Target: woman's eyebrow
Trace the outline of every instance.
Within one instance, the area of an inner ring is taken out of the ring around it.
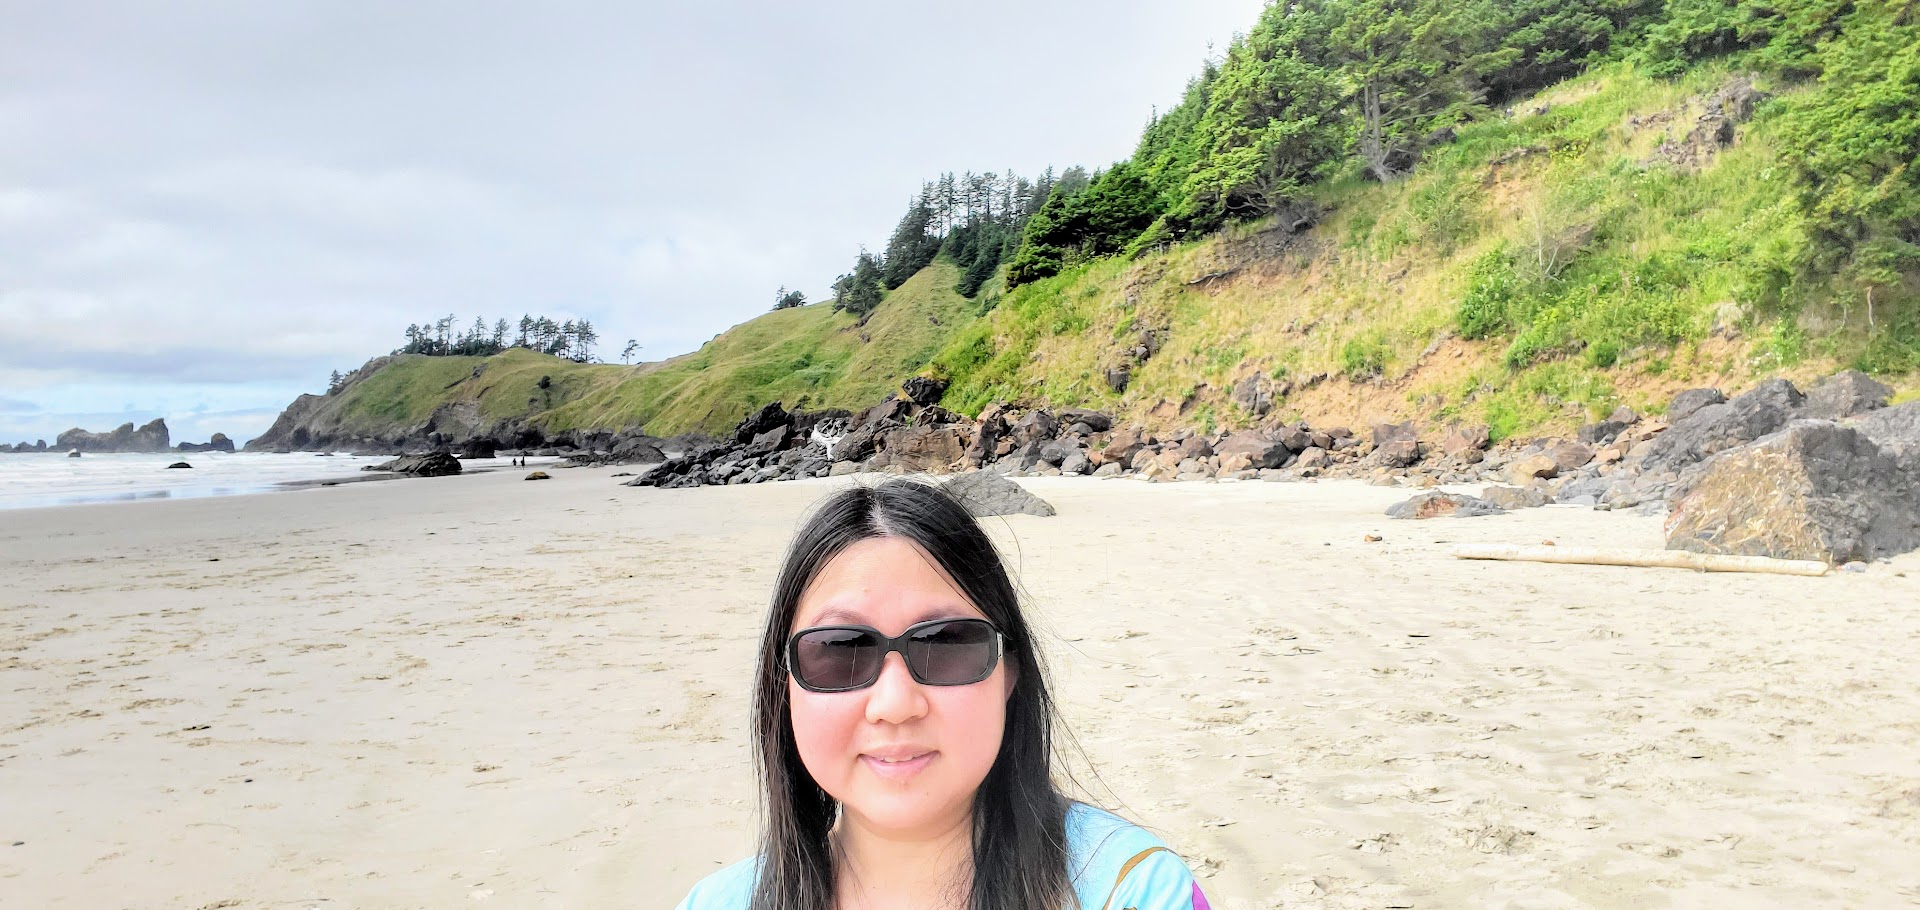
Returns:
[[[866,625],[870,624],[865,615],[853,609],[842,607],[834,607],[824,611],[814,618],[808,625],[824,625],[845,624]],[[960,605],[942,605],[923,610],[909,625],[932,620],[943,619],[969,618],[970,614]]]

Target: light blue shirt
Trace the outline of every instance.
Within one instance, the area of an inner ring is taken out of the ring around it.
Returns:
[[[1151,833],[1107,811],[1075,802],[1065,817],[1071,884],[1083,910],[1102,910],[1112,895],[1111,907],[1144,910],[1205,910],[1207,905],[1184,862]],[[678,906],[678,910],[747,910],[757,877],[758,858],[748,858],[713,873],[698,883]],[[1123,865],[1144,853],[1117,890],[1113,889]]]

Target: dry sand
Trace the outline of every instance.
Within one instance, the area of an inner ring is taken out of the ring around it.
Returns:
[[[1182,850],[1220,907],[1879,907],[1920,905],[1920,557],[1822,579],[1452,561],[1450,541],[1658,546],[1658,519],[1557,508],[1469,521],[1388,522],[1380,511],[1406,493],[1352,484],[1151,484],[1078,478],[1025,481],[1062,514],[992,520],[1048,631],[1065,717],[1098,773],[1093,790]],[[780,549],[806,507],[843,480],[675,491],[617,488],[609,469],[578,469],[526,484],[517,473],[371,484],[247,497],[5,512],[0,550],[0,908],[670,907],[697,878],[750,850],[756,805],[745,735],[751,653]]]

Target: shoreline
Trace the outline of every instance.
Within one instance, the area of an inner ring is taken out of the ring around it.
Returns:
[[[1659,518],[1566,506],[1467,520],[1391,521],[1381,513],[1408,491],[1360,483],[1116,483],[1061,477],[1018,480],[1060,514],[985,519],[1032,606],[1064,720],[1097,776],[1067,755],[1096,800],[1151,828],[1184,856],[1218,905],[1429,906],[1882,906],[1906,899],[1920,810],[1920,677],[1907,654],[1920,629],[1920,554],[1817,580],[1598,567],[1468,563],[1446,556],[1454,542],[1659,545]],[[615,465],[565,471],[538,485],[498,471],[447,484],[347,485],[327,496],[201,498],[133,508],[52,509],[0,529],[0,572],[27,582],[0,591],[0,795],[0,894],[27,907],[94,907],[137,893],[152,906],[470,906],[481,899],[510,907],[672,905],[696,879],[751,850],[756,812],[746,719],[754,648],[780,552],[808,507],[848,478],[674,490],[614,487]]]
[[[382,456],[335,456],[343,467],[332,470],[310,463],[319,453],[300,453],[294,457],[271,453],[219,453],[210,461],[205,453],[98,453],[88,457],[84,472],[70,473],[66,456],[41,455],[37,466],[29,457],[11,467],[0,461],[0,514],[114,504],[243,497],[406,477],[392,472],[367,472],[359,469],[388,460]],[[481,474],[514,469],[477,459],[472,463],[462,459],[463,474]],[[534,457],[528,469],[548,469],[565,464],[565,458]],[[169,471],[166,462],[183,461],[193,464],[194,471]]]

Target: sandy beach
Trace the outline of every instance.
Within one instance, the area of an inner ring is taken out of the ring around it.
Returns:
[[[1061,515],[990,520],[1049,635],[1058,695],[1085,762],[1077,776],[1095,799],[1154,829],[1187,858],[1220,908],[1894,907],[1920,905],[1920,554],[1825,579],[1700,574],[1685,571],[1461,562],[1446,555],[1451,542],[1660,546],[1659,518],[1557,507],[1473,520],[1389,521],[1380,512],[1408,492],[1349,483],[1153,483],[1048,477],[1022,481]],[[0,543],[0,908],[671,907],[696,879],[751,850],[756,808],[745,723],[752,652],[780,551],[807,506],[845,480],[665,491],[616,487],[613,468],[584,468],[530,484],[517,471],[236,497],[9,511]]]

